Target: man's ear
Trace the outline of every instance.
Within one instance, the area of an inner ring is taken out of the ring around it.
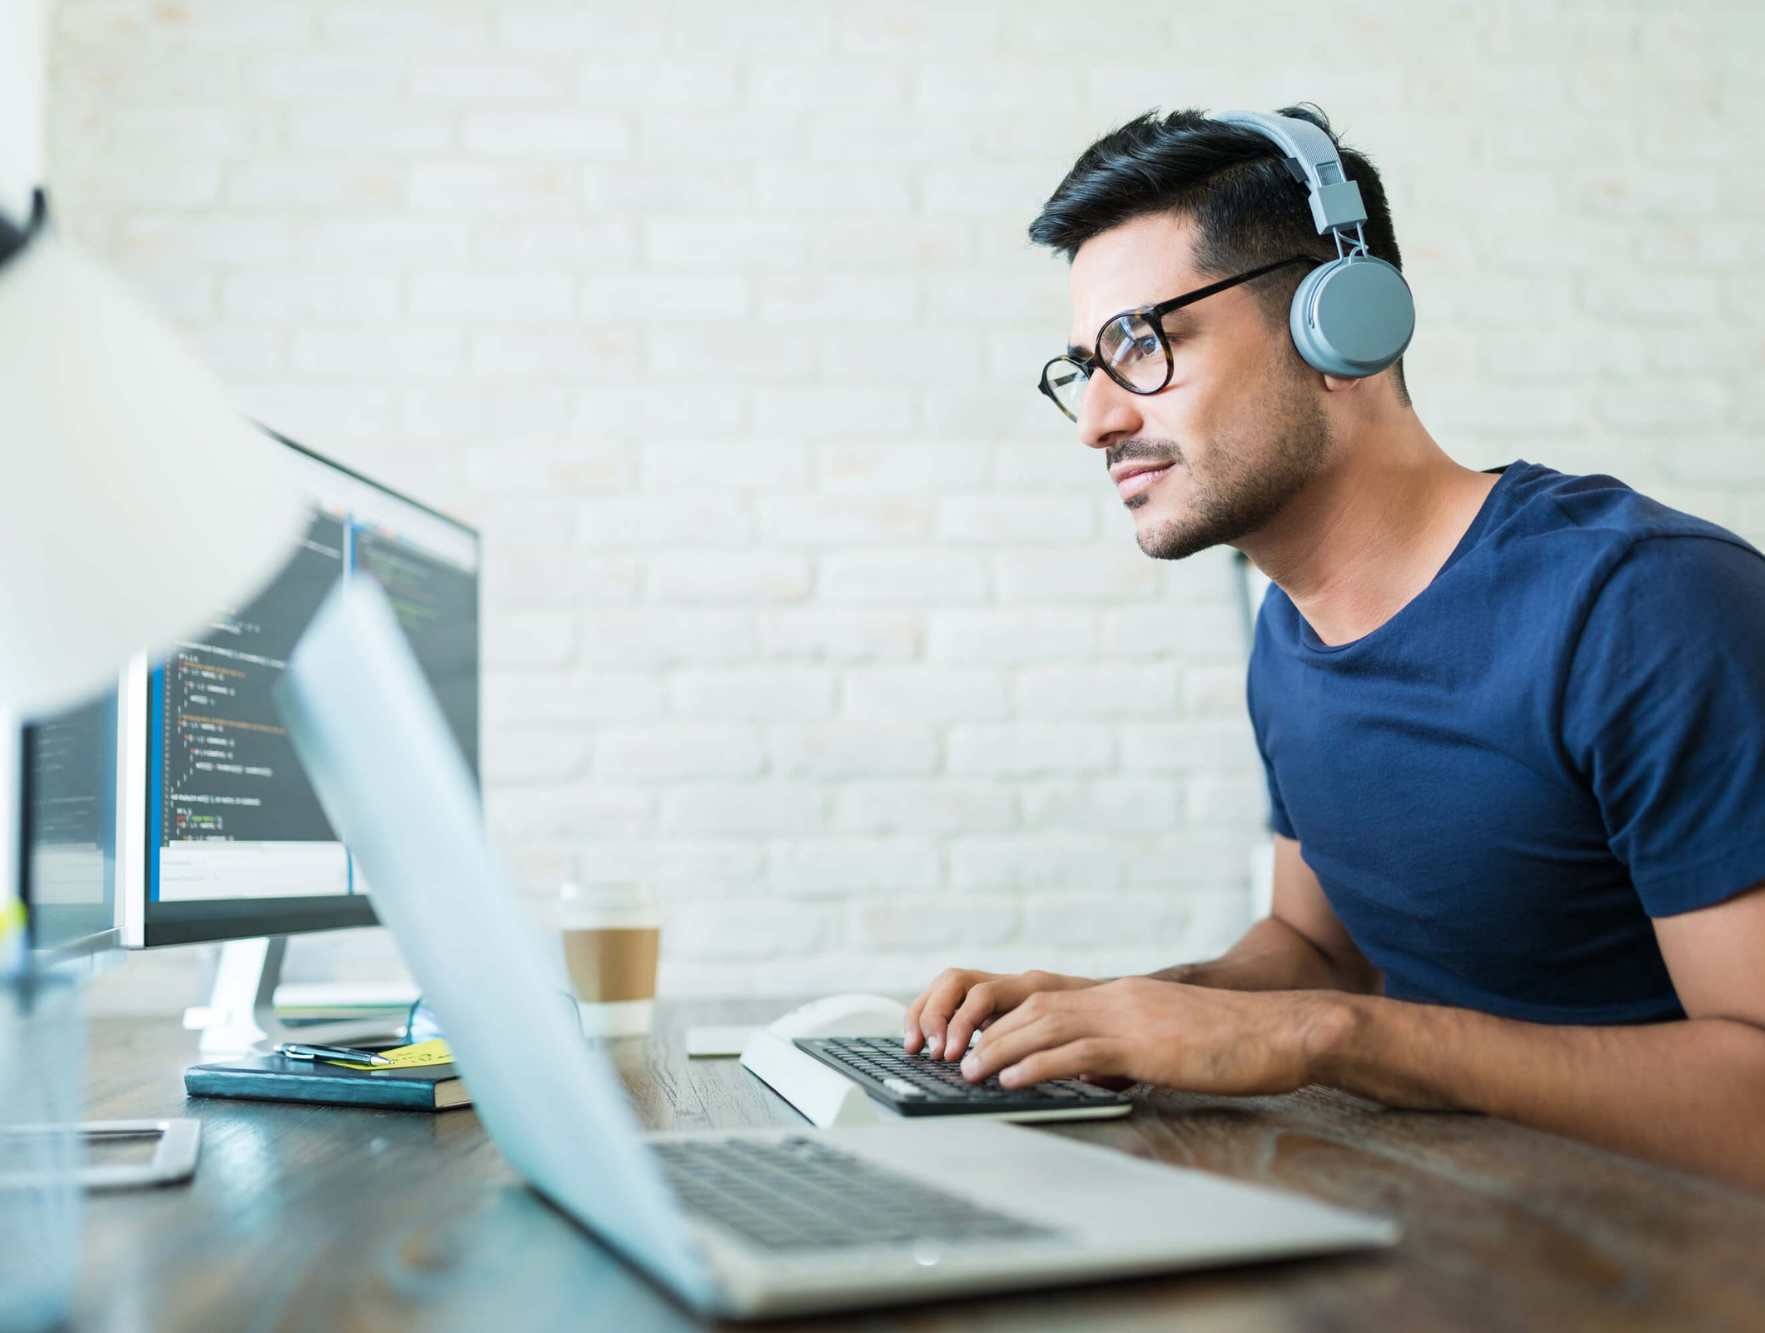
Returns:
[[[1367,382],[1365,379],[1340,377],[1324,374],[1322,378],[1327,391],[1334,392],[1350,391]]]

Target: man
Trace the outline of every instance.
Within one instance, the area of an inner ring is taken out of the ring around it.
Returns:
[[[1150,557],[1175,560],[1220,543],[1243,550],[1273,582],[1258,622],[1247,691],[1277,831],[1273,908],[1222,959],[1114,981],[947,970],[910,1007],[905,1044],[1011,1086],[1078,1074],[1225,1094],[1265,1094],[1323,1082],[1403,1107],[1472,1109],[1765,1188],[1765,558],[1730,533],[1652,502],[1608,477],[1569,477],[1522,461],[1490,474],[1461,468],[1438,447],[1411,406],[1399,363],[1366,379],[1333,378],[1301,361],[1288,332],[1288,304],[1308,265],[1291,265],[1183,305],[1133,348],[1169,381],[1125,386],[1105,372],[1098,331],[1115,318],[1298,254],[1334,258],[1273,144],[1250,130],[1187,112],[1136,120],[1086,150],[1029,231],[1071,259],[1072,347],[1049,370],[1086,446],[1100,451]],[[1343,165],[1366,201],[1371,254],[1400,264],[1380,179],[1366,159],[1344,150]]]

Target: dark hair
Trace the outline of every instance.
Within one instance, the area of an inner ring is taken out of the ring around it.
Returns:
[[[1335,241],[1316,232],[1305,188],[1290,174],[1275,143],[1253,130],[1212,119],[1199,110],[1181,110],[1162,117],[1150,111],[1102,137],[1083,152],[1029,227],[1030,240],[1072,257],[1084,243],[1103,232],[1143,215],[1170,211],[1193,219],[1197,233],[1193,262],[1204,276],[1226,277],[1297,253],[1335,259]],[[1364,235],[1371,253],[1401,269],[1401,259],[1380,174],[1365,156],[1336,142],[1347,178],[1357,183],[1367,212]],[[1285,324],[1292,296],[1306,270],[1292,267],[1250,284],[1269,317]],[[1310,104],[1281,109],[1277,114],[1306,120],[1335,137],[1323,112]],[[1401,360],[1394,365],[1399,400],[1408,401]],[[1176,293],[1154,293],[1149,301]]]

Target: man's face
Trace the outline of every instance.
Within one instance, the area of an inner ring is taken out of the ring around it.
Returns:
[[[1155,558],[1179,559],[1216,544],[1240,542],[1275,518],[1323,466],[1331,445],[1318,377],[1298,359],[1284,325],[1270,321],[1247,286],[1227,290],[1172,313],[1165,322],[1174,361],[1170,384],[1154,395],[1132,395],[1099,370],[1090,377],[1077,423],[1083,443],[1102,452],[1125,505],[1134,513],[1140,548]],[[1070,274],[1075,355],[1091,356],[1102,324],[1125,310],[1162,302],[1230,275],[1199,273],[1191,263],[1193,227],[1186,219],[1162,213],[1132,220],[1092,238],[1077,251]]]

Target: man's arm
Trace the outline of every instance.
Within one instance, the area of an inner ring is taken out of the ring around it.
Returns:
[[[1216,960],[1178,965],[1153,974],[1154,979],[1243,991],[1326,989],[1376,994],[1382,987],[1382,976],[1364,956],[1334,914],[1314,872],[1304,861],[1298,841],[1276,834],[1271,915],[1255,923],[1228,952]]]
[[[1156,979],[1224,989],[1259,991],[1319,988],[1377,993],[1383,981],[1335,917],[1315,875],[1303,861],[1298,841],[1277,836],[1271,916],[1258,922],[1221,958],[1208,962],[1184,964],[1153,974]],[[971,1035],[986,1023],[1040,992],[1084,989],[1099,984],[1095,979],[1040,972],[1006,975],[963,969],[946,969],[910,1004],[905,1020],[904,1049],[953,1060],[966,1052]]]
[[[1402,1107],[1477,1110],[1629,1153],[1765,1188],[1765,970],[1765,883],[1724,903],[1656,921],[1657,935],[1688,1020],[1634,1027],[1556,1027],[1374,996],[1311,991],[1243,994],[1131,978],[1074,993],[1033,996],[986,1031],[962,1068],[973,1079],[997,1072],[1010,1087],[1081,1073],[1124,1077],[1228,1095],[1285,1091],[1313,1082],[1330,1084]]]

